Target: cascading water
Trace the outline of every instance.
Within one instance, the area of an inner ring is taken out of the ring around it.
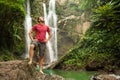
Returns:
[[[26,51],[25,58],[28,58],[29,57],[29,53],[28,55],[29,51],[29,48],[31,40],[30,39],[28,34],[32,26],[32,20],[30,14],[30,5],[29,0],[27,0],[26,11],[27,13],[25,19],[24,25],[25,29],[25,33],[26,43]]]
[[[56,61],[58,57],[57,54],[58,53],[57,50],[57,16],[55,10],[55,0],[50,0],[49,5],[49,11],[47,15],[46,6],[44,2],[43,4],[44,12],[45,24],[49,26],[51,30],[52,37],[50,41],[48,41],[47,46],[49,52],[49,56],[50,60],[49,59],[50,63]]]

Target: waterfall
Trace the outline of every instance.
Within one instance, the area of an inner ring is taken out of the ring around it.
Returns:
[[[30,14],[30,4],[29,0],[27,0],[26,9],[26,14],[27,12],[24,23],[25,31],[26,45],[26,51],[25,58],[28,58],[29,56],[29,49],[31,40],[30,39],[28,34],[32,26],[32,20]]]
[[[55,10],[55,0],[50,0],[49,5],[49,10],[47,15],[47,12],[45,3],[43,3],[44,13],[45,24],[49,26],[51,30],[52,37],[50,41],[48,41],[47,46],[49,52],[49,56],[50,60],[49,61],[50,63],[56,61],[58,57],[57,52],[58,54],[57,49],[57,16]]]

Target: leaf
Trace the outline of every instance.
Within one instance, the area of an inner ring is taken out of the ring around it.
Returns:
[[[15,37],[20,40],[22,40],[20,36],[15,34],[14,33],[14,37]]]

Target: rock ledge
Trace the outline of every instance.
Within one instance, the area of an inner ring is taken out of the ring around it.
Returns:
[[[14,61],[0,62],[0,80],[64,80],[61,76],[55,75],[50,75],[44,74],[42,75],[36,72],[35,70],[35,66],[33,65],[29,65],[28,66],[27,61],[17,60]]]

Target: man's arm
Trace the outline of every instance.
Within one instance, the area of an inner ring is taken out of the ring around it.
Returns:
[[[51,36],[51,32],[48,32],[48,38],[44,41],[47,42],[50,40]]]
[[[47,41],[50,40],[51,36],[52,36],[50,31],[49,33],[48,31],[48,37]]]
[[[33,30],[31,29],[29,33],[29,36],[32,41],[34,41],[33,36],[32,37]]]

